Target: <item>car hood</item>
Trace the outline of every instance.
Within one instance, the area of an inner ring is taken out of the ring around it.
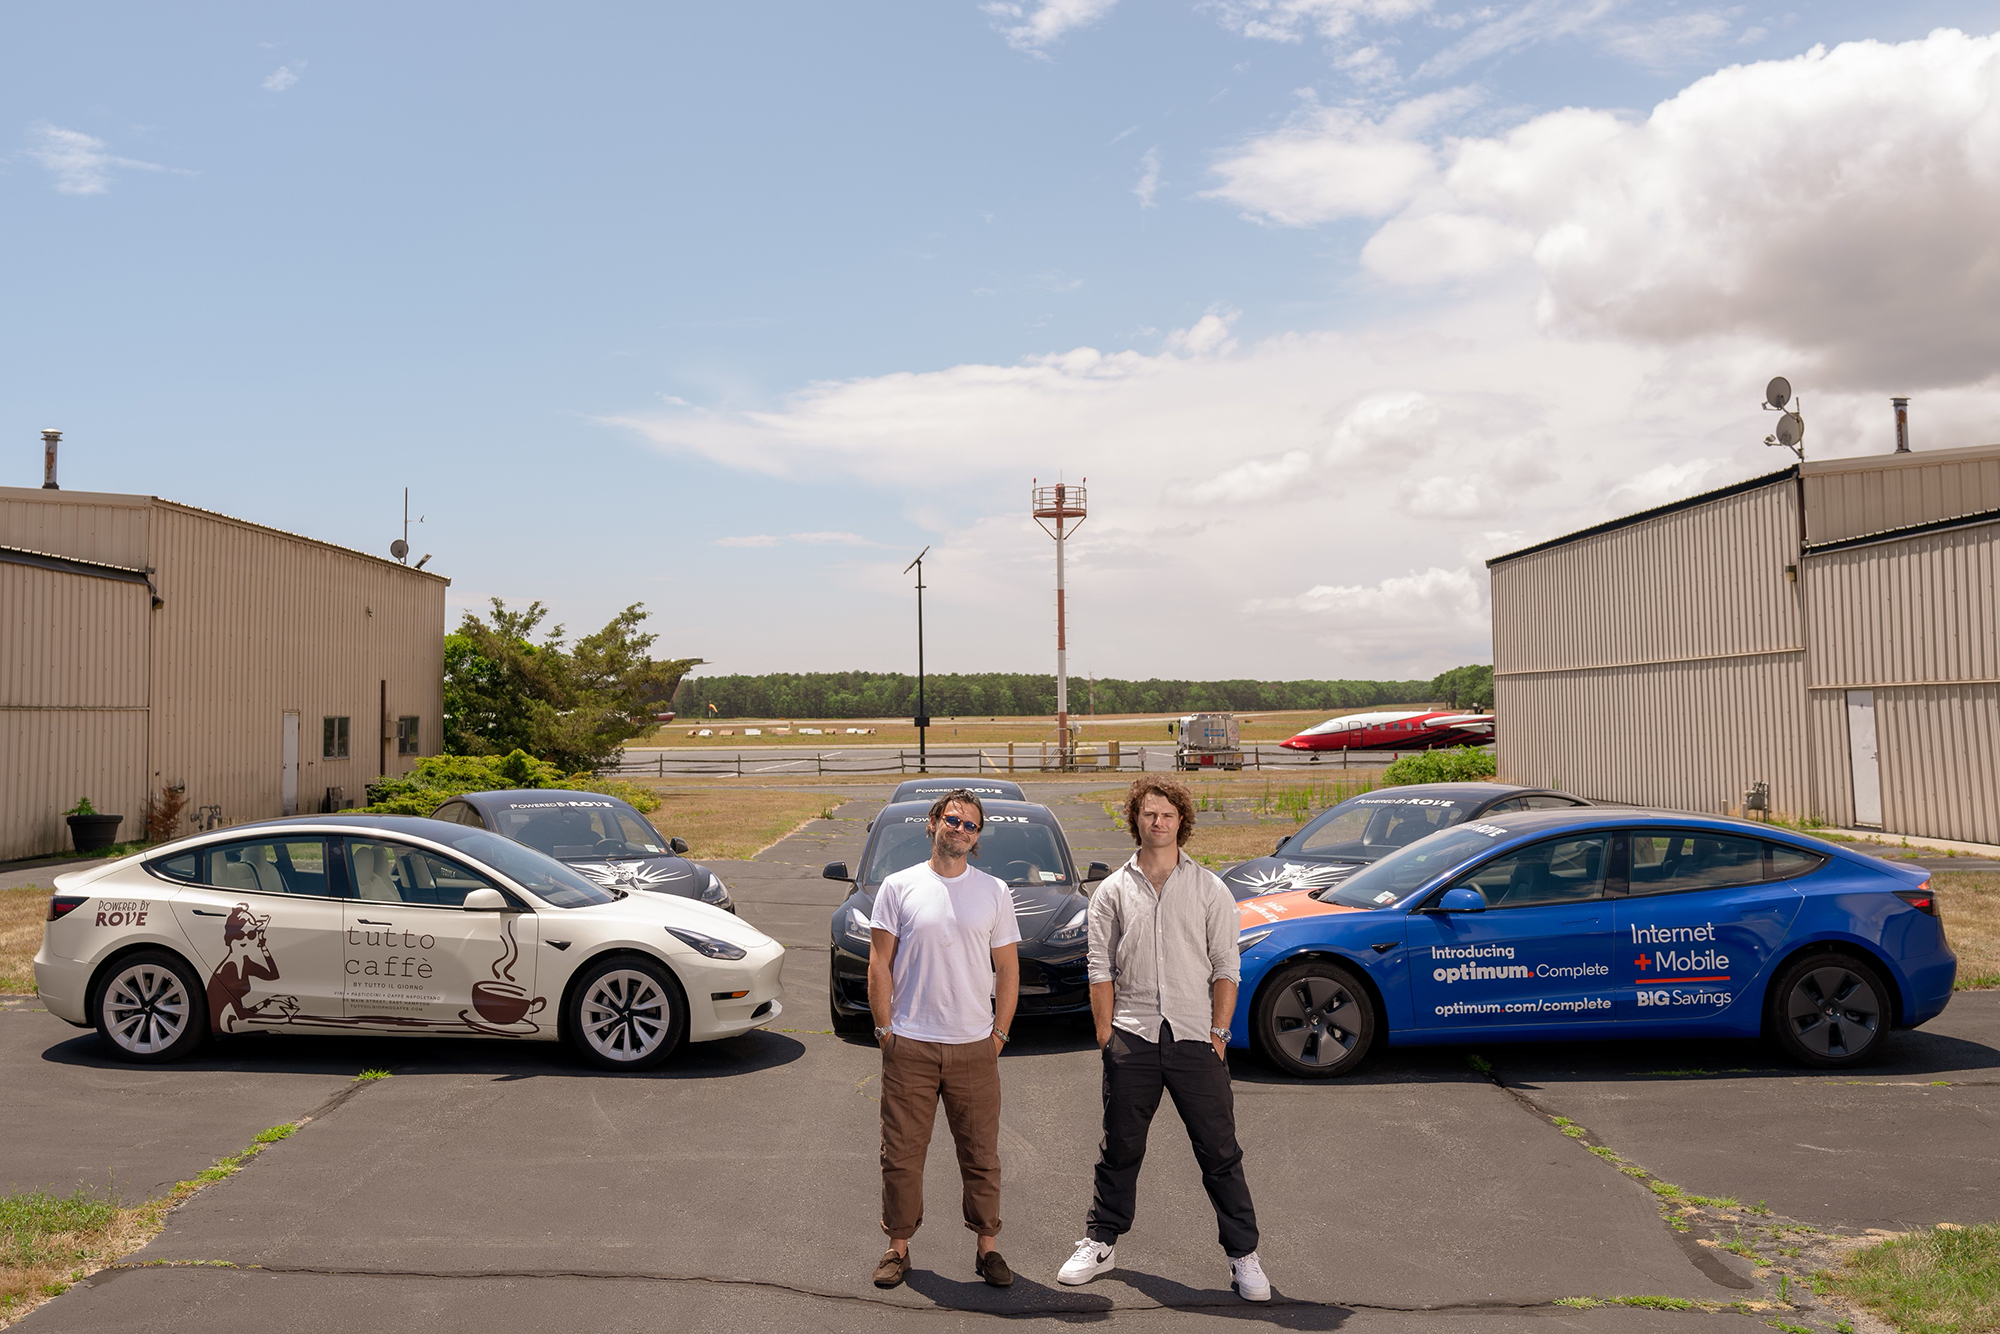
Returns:
[[[1009,890],[1014,906],[1017,924],[1024,944],[1040,942],[1052,931],[1062,927],[1088,904],[1086,898],[1069,885],[1052,884],[1045,886],[1010,886]],[[866,913],[872,913],[879,887],[873,886],[859,891],[852,905]]]
[[[611,859],[593,858],[565,861],[565,865],[606,888],[695,896],[708,884],[709,872],[680,856],[662,855],[652,857]]]
[[[632,893],[613,903],[574,908],[546,910],[544,932],[551,930],[556,922],[577,921],[618,922],[647,933],[666,927],[689,930],[722,939],[750,950],[772,943],[771,938],[735,914],[699,901],[668,893]]]
[[[1369,910],[1313,899],[1309,890],[1258,896],[1239,903],[1240,930],[1260,929],[1281,923],[1312,918],[1361,913]]]
[[[1301,858],[1289,858],[1279,854],[1254,859],[1229,869],[1222,877],[1238,901],[1258,897],[1326,887],[1337,883],[1369,863],[1359,861],[1335,862]]]

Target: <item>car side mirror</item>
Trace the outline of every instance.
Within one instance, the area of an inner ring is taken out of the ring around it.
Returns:
[[[826,879],[852,883],[853,879],[845,862],[841,861],[829,862],[823,867],[822,876]]]
[[[1476,889],[1467,887],[1459,887],[1448,890],[1438,902],[1437,911],[1449,913],[1473,913],[1486,911],[1488,906],[1481,892]]]
[[[465,911],[478,912],[505,911],[511,906],[499,890],[488,887],[481,887],[467,893],[462,906]]]
[[[669,839],[668,844],[670,851],[677,855],[686,855],[690,850],[690,846],[685,839],[676,836]]]
[[[1282,850],[1291,840],[1291,834],[1280,838],[1274,847],[1272,856],[1278,855]]]
[[[1108,878],[1113,873],[1112,869],[1108,864],[1100,862],[1091,862],[1083,879],[1086,884],[1098,882]]]

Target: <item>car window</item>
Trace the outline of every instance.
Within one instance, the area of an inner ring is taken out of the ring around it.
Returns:
[[[1608,835],[1594,834],[1589,836],[1543,841],[1487,862],[1453,887],[1478,889],[1490,909],[1509,909],[1595,900],[1603,897],[1610,839]]]
[[[667,852],[665,842],[652,825],[635,812],[614,809],[613,813],[619,830],[619,836],[625,844],[627,853],[650,853],[657,854]]]
[[[461,907],[467,893],[478,888],[498,888],[491,880],[433,852],[397,843],[349,838],[347,842],[348,862],[359,898],[364,901],[392,902],[435,907]]]
[[[1793,878],[1815,871],[1826,862],[1827,858],[1821,854],[1781,844],[1766,843],[1766,880],[1780,880]]]
[[[552,906],[560,908],[582,908],[616,902],[623,895],[600,886],[552,857],[494,833],[481,830],[466,830],[456,835],[442,830],[437,841],[447,843],[469,859],[493,868]]]
[[[1482,814],[1491,815],[1523,811],[1530,808],[1525,798],[1510,798],[1487,808]]]
[[[1764,852],[1766,845],[1762,840],[1711,833],[1634,831],[1631,837],[1631,857],[1628,894],[1636,896],[1756,884],[1765,879]]]
[[[613,800],[585,797],[518,804],[501,810],[494,818],[493,829],[502,835],[559,859],[580,859],[622,855],[657,854],[664,851],[663,842],[648,823]]]
[[[477,811],[466,802],[453,802],[446,805],[435,812],[432,818],[438,819],[468,827],[477,828],[483,827],[483,823]]]
[[[1481,823],[1459,826],[1390,853],[1329,888],[1313,893],[1315,898],[1349,907],[1378,908],[1397,902],[1436,878],[1468,863],[1492,847],[1496,839],[1508,832],[1500,826]]]
[[[1577,807],[1585,803],[1564,797],[1545,794],[1530,796],[1520,799],[1524,803],[1521,809],[1569,809]]]
[[[1445,797],[1407,797],[1373,793],[1350,799],[1326,812],[1302,831],[1286,849],[1288,855],[1312,855],[1373,860],[1464,820],[1472,805],[1465,799]]]
[[[1054,828],[1019,816],[988,815],[980,834],[977,853],[968,859],[970,864],[1014,886],[1067,883],[1069,870]],[[912,815],[881,827],[861,878],[863,884],[877,884],[894,873],[927,860],[932,852],[925,815]]]
[[[295,837],[275,840],[249,840],[206,847],[148,863],[149,869],[174,880],[239,892],[327,897],[345,893],[337,875],[329,882],[325,840],[317,837]]]

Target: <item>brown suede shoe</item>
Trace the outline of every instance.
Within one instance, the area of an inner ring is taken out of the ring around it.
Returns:
[[[911,1262],[907,1254],[899,1254],[892,1248],[887,1250],[873,1272],[873,1281],[876,1288],[887,1289],[894,1288],[904,1282],[911,1267]]]
[[[1014,1280],[1014,1275],[1002,1256],[996,1249],[976,1256],[976,1271],[988,1285],[1002,1288],[1010,1286]]]

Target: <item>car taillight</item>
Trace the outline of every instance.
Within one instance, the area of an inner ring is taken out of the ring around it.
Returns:
[[[51,896],[47,913],[46,921],[56,921],[87,901],[87,896],[57,894]]]
[[[1894,891],[1897,896],[1918,910],[1934,917],[1939,915],[1937,903],[1930,886],[1930,881],[1926,880],[1914,889]]]

